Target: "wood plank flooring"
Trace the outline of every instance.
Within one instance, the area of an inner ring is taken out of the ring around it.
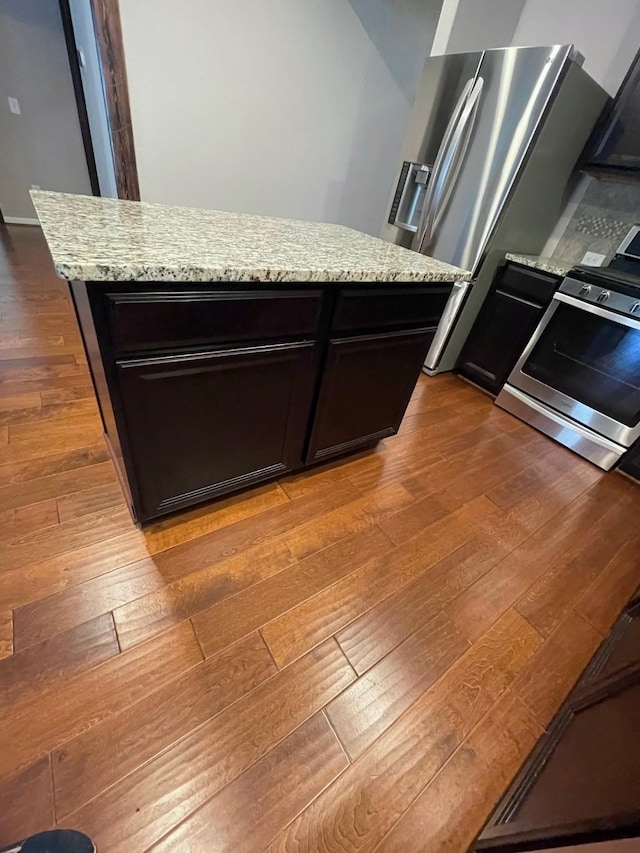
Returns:
[[[451,375],[420,379],[399,434],[370,451],[182,514],[141,531],[132,524],[106,449],[67,286],[55,278],[40,229],[14,226],[0,231],[0,804],[0,846],[58,823],[91,833],[102,853],[114,851],[422,851],[465,851],[640,580],[639,488],[615,473],[603,473],[492,405],[492,400]]]

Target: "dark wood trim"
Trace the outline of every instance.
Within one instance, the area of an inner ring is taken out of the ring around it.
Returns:
[[[117,189],[119,198],[131,200],[140,200],[138,176],[133,135],[127,77],[118,0],[91,0],[91,4],[99,56],[101,62],[114,162]]]
[[[75,37],[70,9],[68,0],[59,0],[59,5],[74,92],[89,177],[93,195],[97,196],[101,195],[85,97],[83,87]]]

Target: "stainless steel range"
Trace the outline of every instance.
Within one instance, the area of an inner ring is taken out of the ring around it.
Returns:
[[[634,441],[640,437],[640,227],[634,226],[607,268],[575,267],[565,278],[496,401],[498,405],[605,469],[613,467]]]

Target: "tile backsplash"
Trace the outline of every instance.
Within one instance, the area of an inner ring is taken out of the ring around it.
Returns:
[[[576,191],[577,201],[572,202],[573,212],[557,244],[551,253],[551,257],[574,263],[580,263],[586,251],[596,252],[607,256],[606,263],[613,254],[632,224],[640,222],[640,181],[624,182],[618,179],[597,179],[592,176],[585,176]]]

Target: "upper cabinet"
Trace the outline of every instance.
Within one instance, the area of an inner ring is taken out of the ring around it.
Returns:
[[[607,167],[640,170],[640,52],[631,67],[616,98],[604,112],[601,120],[594,131],[588,150],[589,165],[595,167]]]

